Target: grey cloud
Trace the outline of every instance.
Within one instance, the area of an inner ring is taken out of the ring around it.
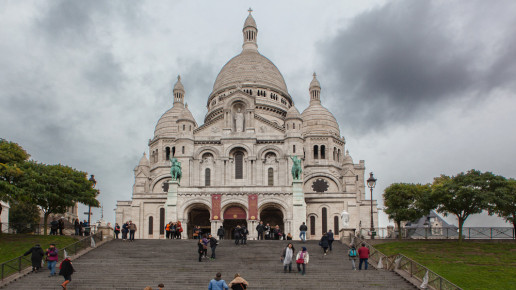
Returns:
[[[346,28],[340,30],[335,37],[321,44],[319,49],[328,79],[328,94],[340,97],[332,104],[343,109],[337,116],[356,134],[383,129],[391,125],[428,118],[428,108],[450,105],[457,100],[477,100],[487,98],[490,91],[494,89],[514,90],[516,71],[515,44],[508,42],[514,38],[514,20],[505,12],[495,21],[472,22],[483,14],[495,14],[511,8],[516,14],[516,7],[509,3],[486,8],[481,1],[461,2],[460,6],[447,2],[407,1],[396,1],[354,17]],[[497,31],[496,36],[477,35],[481,31]],[[467,17],[462,14],[467,11]]]

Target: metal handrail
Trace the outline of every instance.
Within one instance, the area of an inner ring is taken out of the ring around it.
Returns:
[[[0,264],[1,272],[1,278],[2,282],[6,277],[16,273],[20,273],[24,270],[32,266],[32,261],[24,256],[23,255],[7,261]],[[81,250],[86,248],[91,245],[91,239],[93,238],[95,242],[102,241],[102,232],[97,233],[80,240],[61,249],[58,249],[58,255],[64,256],[64,251],[66,250],[69,256],[75,255]]]
[[[401,231],[402,238],[407,239],[458,239],[459,235],[457,227],[433,227],[429,226],[427,227],[403,227]],[[516,239],[516,232],[514,227],[463,227],[463,239]],[[398,230],[393,227],[383,227],[375,229],[375,239],[396,239],[398,236]],[[372,233],[369,228],[362,228],[357,231],[357,235],[368,239]]]
[[[400,275],[406,274],[410,277],[415,279],[421,283],[415,286],[422,287],[426,275],[428,272],[428,278],[426,282],[426,288],[441,290],[446,290],[450,289],[459,290],[463,289],[441,276],[419,263],[399,253],[391,256],[387,256],[365,241],[357,237],[358,243],[353,236],[351,243],[357,245],[364,243],[367,245],[370,251],[369,259],[370,259],[377,263],[377,268],[384,269],[388,271],[401,272]],[[379,264],[381,259],[381,265]]]

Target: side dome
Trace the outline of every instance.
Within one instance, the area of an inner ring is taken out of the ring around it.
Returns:
[[[189,121],[195,124],[196,127],[197,125],[197,124],[194,117],[193,116],[191,112],[188,108],[188,104],[186,104],[185,107],[180,115],[178,119],[178,121]]]
[[[330,112],[324,107],[320,103],[311,104],[307,109],[305,109],[301,115],[303,120],[303,134],[329,134],[333,135],[340,136],[340,129],[337,121],[331,112]]]
[[[286,115],[285,120],[292,119],[298,119],[302,120],[302,119],[301,115],[297,109],[293,104],[287,112]]]
[[[176,134],[178,131],[177,123],[176,122],[182,114],[183,110],[182,106],[174,106],[167,111],[161,116],[156,125],[154,135],[155,137]]]
[[[219,73],[215,81],[213,88],[214,93],[236,83],[254,85],[263,85],[279,91],[287,95],[288,95],[287,87],[284,78],[276,66],[268,59],[255,50],[243,50],[242,53],[236,56],[226,63]]]

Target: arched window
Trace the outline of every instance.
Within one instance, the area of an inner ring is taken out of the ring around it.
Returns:
[[[315,216],[310,216],[310,235],[315,235],[316,233],[315,234],[315,229],[316,221]]]
[[[292,124],[294,130],[296,128],[295,125],[295,123]]]
[[[166,151],[165,149],[166,153],[166,160],[169,160],[170,158],[170,147],[166,147]]]
[[[337,161],[340,161],[341,150],[339,148],[338,150],[337,157]]]
[[[335,162],[336,158],[337,150],[334,146],[333,155],[333,159]]]
[[[293,145],[293,153],[296,153],[296,145]]]
[[[151,235],[153,234],[153,218],[154,217],[150,216],[148,222],[149,222],[148,227],[148,234]]]
[[[185,127],[186,127],[184,123],[183,125],[183,131],[185,131]]]
[[[164,234],[165,226],[165,210],[164,208],[160,208],[160,235],[162,235]]]
[[[174,157],[175,156],[175,152],[176,150],[175,146],[173,147],[172,148],[172,157]]]
[[[205,186],[210,186],[211,184],[211,170],[210,168],[206,168],[205,171]]]
[[[314,145],[313,149],[314,159],[318,159],[318,146],[316,145]]]
[[[334,234],[338,234],[339,232],[339,218],[340,217],[336,216],[334,218]]]
[[[243,179],[243,156],[244,156],[242,152],[238,152],[236,153],[235,154],[234,160],[235,164],[235,179]]]
[[[268,186],[273,186],[274,184],[274,172],[273,168],[269,168],[268,171]]]
[[[321,145],[320,153],[321,159],[325,159],[325,152],[326,154],[325,149],[325,145]]]
[[[327,226],[327,208],[323,207],[322,210],[322,232],[323,234],[327,232],[328,231]]]

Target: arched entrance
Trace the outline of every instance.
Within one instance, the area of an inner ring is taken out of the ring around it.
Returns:
[[[203,234],[207,234],[211,233],[210,211],[206,206],[202,205],[194,205],[188,213],[188,222],[187,226],[188,232],[188,238],[193,238],[193,232],[194,226],[200,226],[201,230],[202,230]]]
[[[260,221],[263,221],[264,225],[268,224],[271,226],[271,230],[275,228],[276,225],[278,225],[284,235],[288,234],[289,233],[285,233],[284,224],[283,219],[284,219],[282,211],[278,208],[273,206],[274,205],[268,205],[263,208],[260,213]],[[279,237],[273,237],[271,234],[268,238],[266,235],[266,239],[276,238],[277,239]]]
[[[223,227],[225,230],[225,234],[224,239],[233,239],[234,237],[233,233],[237,225],[243,226],[247,227],[246,212],[242,207],[238,206],[230,206],[224,211],[223,218],[224,218]]]

